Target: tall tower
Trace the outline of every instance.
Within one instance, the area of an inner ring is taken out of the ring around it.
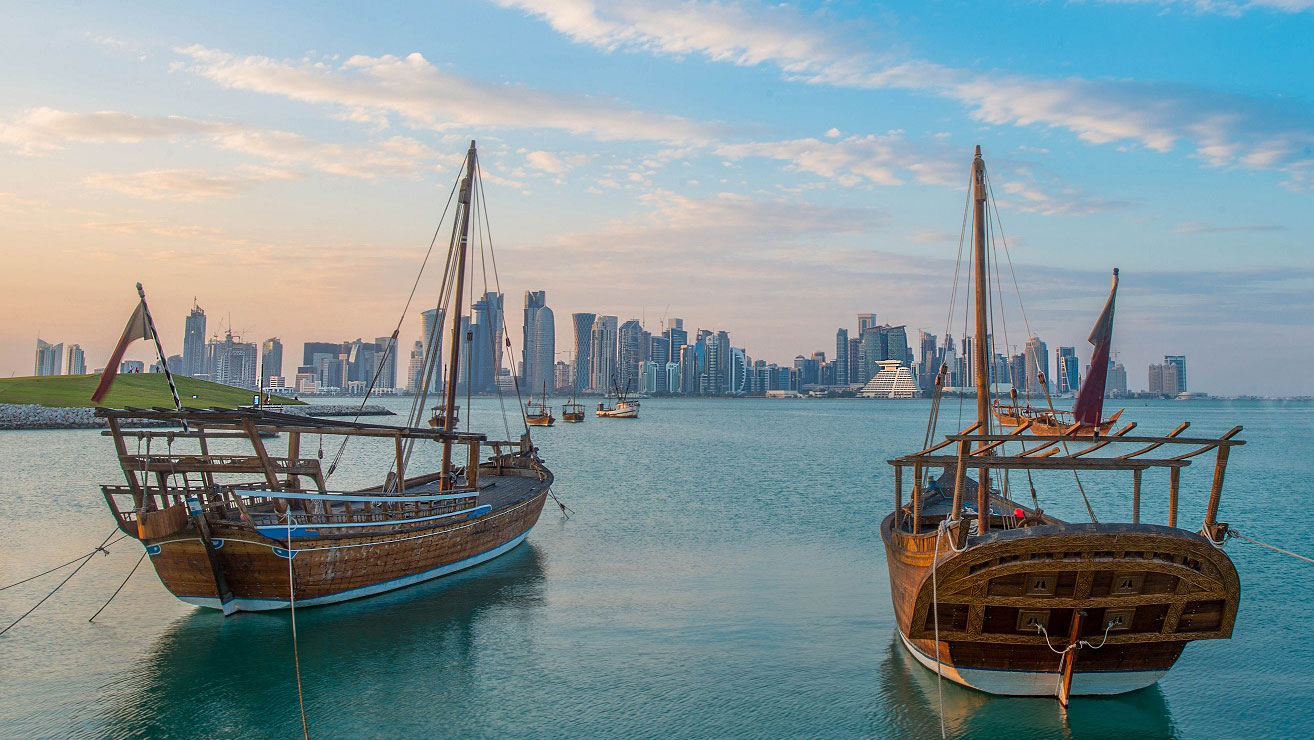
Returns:
[[[590,350],[591,388],[596,391],[605,393],[616,384],[617,365],[618,321],[617,316],[598,316],[595,320],[591,331]]]
[[[575,313],[571,315],[574,331],[574,386],[577,391],[582,391],[591,387],[591,344],[592,328],[596,318],[596,314],[590,313]]]
[[[1176,367],[1176,393],[1182,393],[1188,390],[1186,367],[1186,357],[1179,355],[1177,356],[1165,355],[1164,362],[1167,365],[1172,365]],[[1167,388],[1164,392],[1169,392]]]
[[[434,358],[429,380],[429,392],[436,392],[442,387],[443,377],[442,345],[443,339],[443,322],[445,313],[444,309],[431,309],[422,312],[422,337],[421,337],[423,356]],[[412,389],[415,393],[422,387],[424,378],[420,378],[420,382]],[[420,375],[424,375],[422,366]]]
[[[877,313],[861,313],[857,314],[858,324],[858,332],[860,335],[866,330],[877,326]]]
[[[271,378],[282,378],[283,346],[279,338],[269,338],[262,343],[261,352],[261,374],[258,385],[262,387],[271,385]]]
[[[554,314],[546,304],[546,291],[526,291],[525,298],[523,336],[523,352],[524,372],[527,388],[531,393],[538,392],[545,386],[550,389],[555,386],[554,368],[555,364],[555,331]]]
[[[72,344],[68,346],[66,370],[67,374],[74,375],[86,374],[85,355],[79,344]]]
[[[185,327],[183,347],[183,375],[194,377],[204,377],[210,374],[207,360],[206,339],[206,317],[204,311],[194,302],[194,306],[185,321]]]
[[[1032,336],[1027,341],[1025,346],[1026,378],[1025,387],[1028,395],[1043,396],[1045,390],[1039,385],[1038,373],[1044,371],[1048,383],[1049,375],[1049,357],[1046,344],[1037,336]]]
[[[849,345],[847,329],[839,328],[836,335],[835,374],[835,384],[841,386],[849,384]]]
[[[51,344],[38,337],[35,355],[35,368],[34,375],[40,376],[61,375],[63,344]]]

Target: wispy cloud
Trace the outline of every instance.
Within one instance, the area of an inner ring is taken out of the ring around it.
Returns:
[[[1025,212],[1047,215],[1066,215],[1083,216],[1130,208],[1133,204],[1127,200],[1103,198],[1092,195],[1078,188],[1067,186],[1060,186],[1050,189],[1035,182],[1011,181],[1003,184],[1003,191],[1009,198],[999,203],[1001,207],[1013,207]]]
[[[1314,9],[1314,0],[1099,0],[1103,2],[1113,4],[1152,5],[1164,8],[1179,8],[1192,12],[1207,14],[1218,14],[1238,17],[1248,11],[1266,11],[1286,13],[1299,13]]]
[[[225,87],[281,96],[294,100],[338,107],[346,118],[385,126],[393,116],[411,128],[451,131],[479,128],[521,129],[530,128],[557,129],[602,140],[641,140],[655,141],[704,140],[713,134],[714,127],[677,116],[651,113],[586,96],[556,94],[526,86],[488,83],[461,77],[442,70],[415,52],[405,57],[356,55],[339,64],[307,60],[283,60],[260,56],[240,56],[196,45],[176,50],[190,61],[179,66]]]
[[[953,99],[966,106],[974,119],[996,125],[1036,126],[1063,129],[1091,144],[1128,143],[1165,153],[1186,142],[1210,166],[1233,166],[1289,172],[1293,186],[1303,183],[1314,166],[1314,120],[1305,106],[1293,101],[1252,98],[1179,84],[1071,77],[1058,79],[1011,74],[986,74],[915,59],[894,60],[890,51],[866,48],[826,19],[807,15],[787,7],[746,2],[671,3],[639,0],[620,0],[604,3],[591,0],[497,0],[502,4],[540,18],[573,40],[608,51],[629,50],[678,57],[697,55],[709,60],[745,66],[774,65],[788,78],[816,84],[862,89],[901,89]],[[1275,0],[1265,5],[1301,10],[1310,4],[1301,0]]]
[[[250,168],[225,175],[187,169],[158,169],[126,174],[98,173],[87,176],[83,181],[87,186],[114,191],[128,195],[153,200],[170,200],[191,201],[218,198],[231,198],[243,194],[259,184],[279,180],[284,181],[300,179],[298,173],[265,168]]]
[[[102,111],[82,113],[39,107],[21,112],[0,126],[0,142],[22,153],[35,154],[61,149],[68,142],[131,144],[153,139],[169,139],[198,134],[216,134],[233,129],[232,124],[201,121],[181,116],[143,116],[115,111]]]
[[[898,131],[882,135],[852,136],[825,141],[813,138],[778,141],[724,144],[715,148],[715,154],[734,160],[750,157],[762,157],[788,162],[791,169],[812,173],[834,180],[843,185],[866,183],[878,185],[901,185],[909,178],[924,183],[941,185],[962,183],[965,172],[961,156],[955,158],[944,145],[913,145]]]

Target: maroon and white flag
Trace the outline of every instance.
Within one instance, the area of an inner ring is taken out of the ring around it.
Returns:
[[[143,297],[139,302],[131,316],[117,345],[107,363],[103,371],[98,385],[91,397],[92,403],[99,403],[109,391],[117,373],[124,354],[128,346],[134,341],[140,339],[150,339],[154,337],[149,319],[145,302]]]
[[[1103,311],[1094,326],[1088,340],[1094,347],[1089,373],[1081,385],[1073,411],[1075,422],[1085,425],[1096,426],[1102,421],[1102,414],[1113,331],[1115,303],[1119,271],[1115,268],[1113,272],[1113,282],[1111,291]]]

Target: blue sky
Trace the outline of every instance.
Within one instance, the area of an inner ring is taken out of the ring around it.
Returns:
[[[972,145],[984,148],[1031,328],[1052,346],[1083,344],[1116,265],[1123,277],[1115,345],[1135,387],[1144,387],[1145,365],[1167,354],[1188,354],[1193,388],[1220,393],[1314,394],[1307,368],[1314,359],[1314,250],[1308,249],[1314,181],[1314,2],[1268,2],[766,3],[498,0],[455,3],[131,4],[51,3],[11,9],[0,33],[0,251],[9,267],[0,278],[0,371],[28,374],[34,337],[83,344],[93,365],[104,360],[132,303],[132,282],[146,282],[167,345],[180,346],[182,318],[192,299],[253,341],[276,335],[288,343],[386,335],[395,321],[468,139],[479,139],[509,316],[517,316],[522,291],[544,289],[558,317],[558,348],[569,347],[567,313],[586,310],[657,322],[667,311],[691,326],[725,330],[754,357],[778,362],[833,345],[834,328],[854,325],[857,311],[942,334]],[[1022,319],[1010,308],[1010,343],[1026,339]]]

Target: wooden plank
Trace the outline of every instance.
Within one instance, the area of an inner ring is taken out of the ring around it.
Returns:
[[[1133,471],[1133,507],[1132,524],[1139,524],[1142,480],[1143,470],[1138,469]]]
[[[1126,441],[1118,438],[1125,435],[1137,426],[1136,422],[1131,422],[1117,432],[1112,435],[1108,435],[1100,441],[1074,453],[1071,453],[1070,457],[1076,457],[1087,454],[1119,441]]]
[[[1150,444],[1140,449],[1121,455],[1119,459],[1124,459],[1132,457],[1136,457],[1153,450],[1163,445],[1168,443],[1167,440],[1178,436],[1190,426],[1190,422],[1182,422],[1179,426],[1167,434],[1165,438]],[[1125,439],[1123,441],[1129,441]]]
[[[1046,457],[995,457],[977,458],[966,462],[967,467],[997,469],[1052,469],[1099,470],[1131,470],[1158,467],[1172,468],[1190,466],[1191,460],[1157,459],[1136,459],[1120,461],[1115,458],[1083,458],[1073,459],[1069,456],[1057,455],[1057,450]],[[957,463],[957,457],[945,455],[915,457],[911,456],[892,459],[887,461],[890,465],[910,465],[919,463],[926,466],[939,467],[950,467]]]
[[[1171,468],[1169,472],[1170,476],[1169,507],[1169,526],[1176,527],[1178,508],[1178,503],[1181,468]]]

